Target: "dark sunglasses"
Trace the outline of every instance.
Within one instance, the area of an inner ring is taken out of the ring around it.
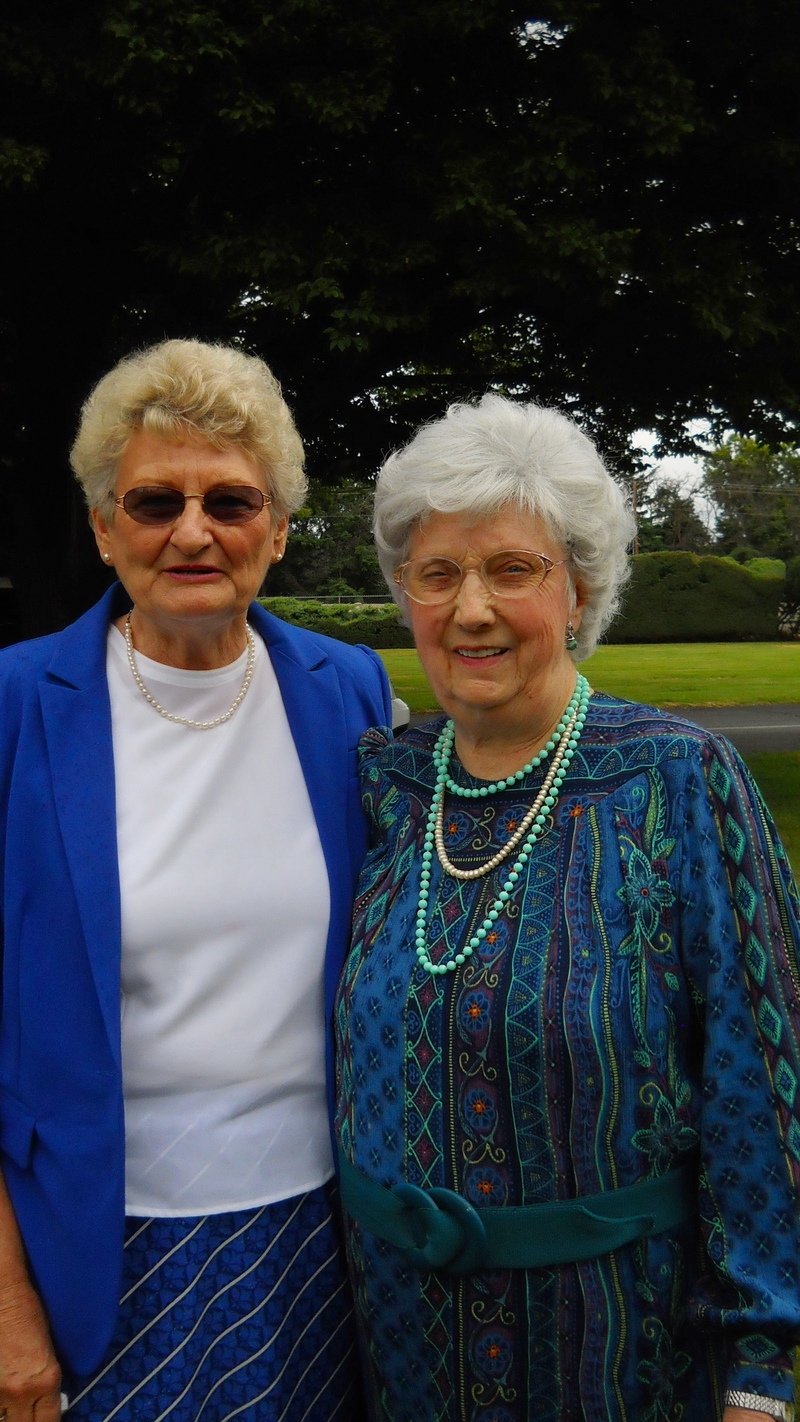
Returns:
[[[182,516],[188,499],[200,499],[204,513],[218,523],[226,525],[239,525],[253,520],[272,499],[254,486],[237,485],[219,485],[209,490],[203,495],[184,495],[181,491],[163,486],[144,486],[131,489],[123,497],[115,499],[115,504],[122,507],[127,514],[139,524],[151,526],[165,526],[177,521]]]

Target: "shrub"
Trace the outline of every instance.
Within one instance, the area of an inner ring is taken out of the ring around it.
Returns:
[[[400,623],[398,610],[395,604],[365,606],[357,604],[326,604],[314,601],[275,597],[260,599],[262,605],[273,614],[288,622],[351,644],[362,643],[378,649],[413,647],[412,633]]]
[[[782,579],[786,577],[787,568],[785,563],[782,559],[760,556],[746,561],[745,566],[748,571],[758,576]]]
[[[632,576],[624,594],[623,607],[606,638],[611,643],[772,640],[778,636],[778,613],[786,584],[782,577],[766,576],[727,558],[678,552],[669,552],[634,556]]]

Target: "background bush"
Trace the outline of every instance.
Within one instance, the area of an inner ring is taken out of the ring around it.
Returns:
[[[772,640],[778,636],[778,613],[784,595],[785,581],[771,559],[758,559],[765,569],[743,566],[728,558],[673,552],[640,555],[632,559],[632,577],[625,590],[622,609],[606,635],[610,643]]]
[[[400,623],[398,610],[395,604],[371,606],[327,604],[309,600],[275,597],[259,599],[268,611],[288,622],[351,644],[362,643],[377,649],[414,647],[413,638],[410,631]]]

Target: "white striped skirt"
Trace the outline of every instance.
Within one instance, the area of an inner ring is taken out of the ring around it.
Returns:
[[[332,1205],[335,1196],[332,1184],[296,1198],[252,1210],[196,1218],[127,1220],[122,1298],[115,1333],[106,1358],[92,1378],[64,1378],[69,1418],[89,1422],[320,1422],[360,1422],[362,1415],[352,1303]]]

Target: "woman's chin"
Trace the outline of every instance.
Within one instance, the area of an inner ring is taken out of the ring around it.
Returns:
[[[459,709],[465,712],[493,710],[506,704],[514,694],[514,690],[505,681],[495,680],[485,674],[455,678],[449,687],[441,690],[440,699],[443,706],[449,703],[455,708],[457,714]]]
[[[208,617],[217,618],[228,612],[232,618],[238,610],[234,605],[230,584],[217,580],[213,582],[172,583],[166,588],[160,590],[160,596],[153,600],[153,615],[188,619]]]

